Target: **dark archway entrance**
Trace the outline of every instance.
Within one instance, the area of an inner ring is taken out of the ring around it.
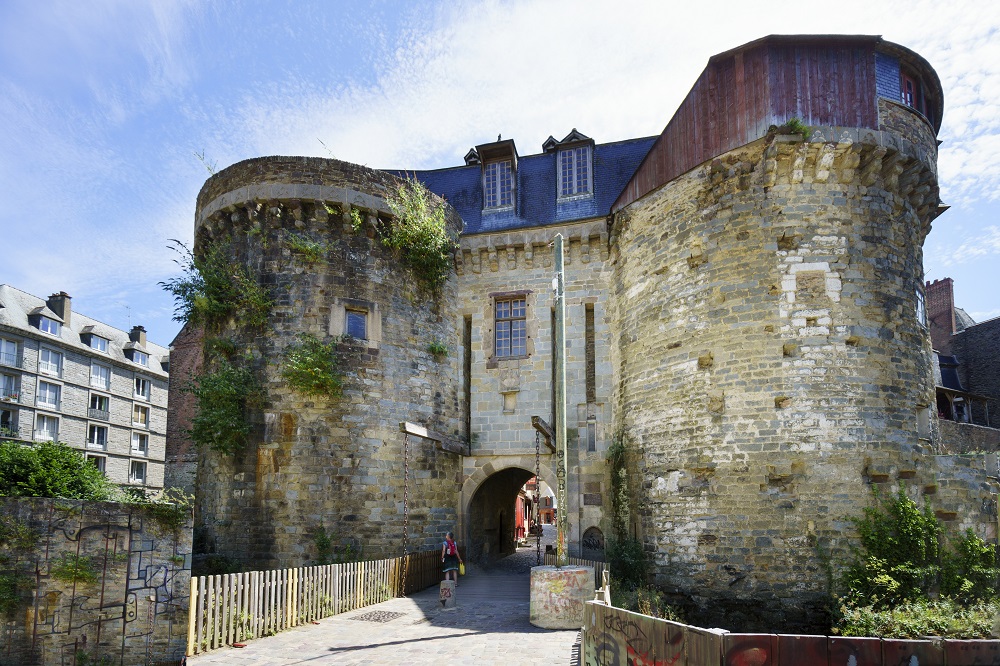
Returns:
[[[481,484],[474,494],[469,507],[467,558],[474,562],[490,562],[516,551],[515,522],[515,506],[519,490],[535,473],[523,469],[514,467],[505,469],[490,476]]]

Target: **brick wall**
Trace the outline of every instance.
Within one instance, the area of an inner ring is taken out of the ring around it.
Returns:
[[[197,404],[195,397],[184,389],[201,370],[203,362],[203,333],[200,328],[185,325],[172,342],[170,358],[171,368],[169,387],[171,408],[167,416],[166,433],[166,461],[165,486],[179,488],[190,495],[195,493],[198,452],[187,434],[191,427]]]

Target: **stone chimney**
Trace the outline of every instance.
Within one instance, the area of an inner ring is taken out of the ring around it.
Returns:
[[[53,294],[46,301],[47,307],[60,317],[63,321],[64,326],[69,327],[71,322],[71,298],[65,291]]]
[[[925,296],[928,320],[933,348],[946,355],[950,355],[951,337],[955,332],[956,328],[953,283],[952,278],[944,278],[940,280],[927,281],[925,285]]]
[[[146,331],[144,327],[136,324],[131,330],[129,334],[130,340],[142,347],[145,348],[146,344]]]

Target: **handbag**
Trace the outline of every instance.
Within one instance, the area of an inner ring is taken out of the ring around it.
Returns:
[[[465,567],[464,562],[460,562],[459,569],[459,575],[465,575]]]

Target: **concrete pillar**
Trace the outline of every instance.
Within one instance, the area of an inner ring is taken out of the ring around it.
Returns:
[[[439,597],[440,603],[443,609],[452,609],[456,608],[456,596],[455,591],[456,585],[456,581],[450,580],[445,580],[440,583]]]

